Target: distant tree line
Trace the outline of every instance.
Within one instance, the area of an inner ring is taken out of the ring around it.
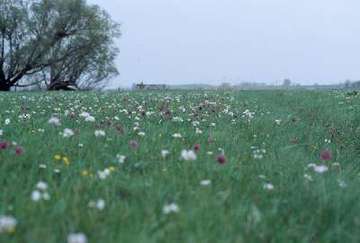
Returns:
[[[96,5],[90,5],[84,0],[0,0],[0,91],[9,91],[13,87],[27,87],[36,85],[45,87],[49,90],[67,89],[71,86],[82,88],[90,88],[104,85],[109,78],[118,73],[115,64],[115,58],[118,52],[114,42],[120,35],[119,27],[106,12]]]

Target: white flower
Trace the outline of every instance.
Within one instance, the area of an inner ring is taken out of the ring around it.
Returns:
[[[95,134],[96,137],[102,137],[106,136],[106,135],[105,131],[101,130],[96,130],[94,134]]]
[[[166,214],[175,213],[179,212],[179,206],[178,208],[177,204],[173,203],[169,204],[168,204],[163,207],[163,213]]]
[[[182,135],[180,133],[176,133],[171,136],[174,138],[182,138]]]
[[[101,199],[99,199],[95,202],[93,201],[89,202],[89,207],[91,208],[95,208],[101,211],[104,210],[105,206],[106,205],[105,200]]]
[[[48,186],[47,183],[46,183],[42,181],[41,181],[37,183],[36,188],[40,190],[40,191],[44,191],[47,190]]]
[[[43,194],[42,192],[42,197],[45,201],[49,201],[50,200],[50,196],[49,193],[45,192]]]
[[[105,180],[111,173],[109,169],[105,169],[104,171],[98,171],[97,173],[100,180]]]
[[[61,125],[60,120],[59,118],[55,117],[51,117],[48,122],[48,123],[52,125],[59,126]]]
[[[273,190],[274,188],[274,186],[270,183],[265,183],[263,186],[264,189],[267,190]]]
[[[5,118],[5,125],[9,125],[11,121],[10,120],[8,117],[6,120]]]
[[[139,132],[138,135],[141,136],[145,136],[145,132]]]
[[[0,136],[3,136],[3,130],[0,129]]]
[[[88,115],[85,119],[86,122],[95,122],[95,118],[94,117],[89,115],[89,117]]]
[[[64,138],[68,138],[74,135],[74,133],[72,129],[66,128],[65,128],[63,132],[63,136]]]
[[[163,150],[161,151],[161,155],[164,159],[165,158],[171,153],[167,150]]]
[[[282,120],[281,119],[277,119],[276,121],[275,119],[275,123],[278,125],[281,125]]]
[[[309,181],[313,181],[313,180],[312,176],[311,176],[307,174],[306,175],[305,173],[304,178]]]
[[[317,165],[314,167],[313,168],[315,172],[320,174],[324,173],[328,171],[328,167],[325,165]]]
[[[197,127],[195,133],[198,134],[202,134],[203,133],[202,130],[201,130],[198,128]]]
[[[85,118],[89,117],[91,115],[87,112],[83,112],[78,116]]]
[[[36,190],[32,192],[31,197],[32,201],[37,202],[41,200],[42,196],[40,191]]]
[[[339,178],[338,183],[341,188],[346,188],[347,187],[347,183],[343,180],[340,179]]]
[[[316,164],[312,163],[310,163],[310,165],[309,163],[307,167],[310,168],[315,168],[316,166]]]
[[[126,156],[118,154],[116,157],[118,161],[118,163],[123,164],[125,162],[126,158]]]
[[[195,128],[196,127],[201,124],[200,123],[199,121],[193,121],[192,124]]]
[[[46,169],[47,167],[47,165],[45,164],[39,164],[39,168],[42,169]]]
[[[200,183],[201,186],[207,186],[211,185],[211,180],[202,180]]]
[[[181,153],[181,158],[187,161],[191,161],[189,160],[193,161],[197,159],[197,157],[194,151],[190,150],[183,150]]]
[[[173,120],[175,122],[183,122],[183,119],[180,117],[173,117],[172,121]]]
[[[14,232],[17,224],[17,220],[13,217],[11,216],[0,215],[0,233],[10,233]]]
[[[73,234],[69,234],[67,238],[67,242],[70,243],[87,243],[87,238],[85,234],[81,233],[71,233]]]

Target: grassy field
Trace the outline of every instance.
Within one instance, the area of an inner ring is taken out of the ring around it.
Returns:
[[[360,97],[340,92],[309,92],[281,91],[251,92],[174,91],[168,92],[100,93],[9,93],[0,95],[0,243],[25,243],[86,242],[92,243],[133,242],[184,242],[188,243],[231,242],[360,242],[360,179],[359,175],[360,133]]]

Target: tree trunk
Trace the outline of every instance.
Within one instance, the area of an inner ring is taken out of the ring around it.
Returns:
[[[10,91],[12,85],[8,82],[4,80],[0,80],[0,91]]]
[[[49,91],[57,91],[61,90],[66,91],[74,91],[78,89],[76,85],[66,81],[59,82],[61,81],[55,81],[57,82],[52,82],[48,88]]]

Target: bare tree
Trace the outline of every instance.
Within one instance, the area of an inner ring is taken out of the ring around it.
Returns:
[[[75,85],[79,84],[83,86],[98,83],[113,74],[118,73],[113,62],[118,51],[114,46],[113,39],[119,35],[119,27],[105,12],[95,5],[88,5],[85,0],[0,0],[0,90],[7,91],[14,86],[29,86],[44,81],[49,89],[55,89],[56,84],[71,84]]]

